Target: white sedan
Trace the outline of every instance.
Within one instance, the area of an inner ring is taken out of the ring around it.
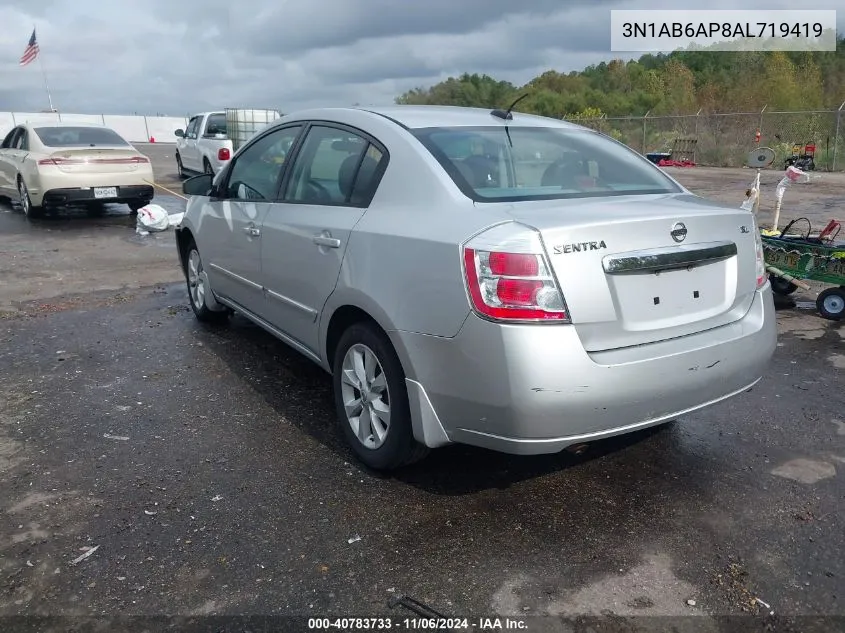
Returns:
[[[26,217],[37,217],[46,209],[78,204],[94,209],[102,208],[103,203],[126,203],[134,214],[154,198],[154,179],[151,162],[115,131],[103,126],[87,124],[26,123],[17,126],[8,133],[0,146],[0,195],[19,200]]]

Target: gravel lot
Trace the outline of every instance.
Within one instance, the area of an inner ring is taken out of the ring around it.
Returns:
[[[75,212],[29,224],[17,210],[0,201],[0,367],[6,367],[0,391],[0,616],[227,615],[389,616],[396,622],[414,613],[387,605],[390,598],[405,593],[445,614],[520,618],[533,630],[547,630],[551,621],[530,619],[541,614],[640,616],[623,630],[655,630],[682,622],[699,630],[724,630],[728,623],[716,616],[742,615],[772,622],[775,630],[826,630],[845,625],[845,547],[843,476],[845,465],[845,324],[826,321],[802,304],[815,295],[798,293],[798,304],[780,306],[780,345],[767,376],[752,392],[684,418],[668,428],[595,444],[586,453],[522,459],[463,447],[442,449],[423,462],[390,477],[376,476],[360,468],[335,435],[329,377],[239,316],[225,329],[202,327],[192,319],[170,232],[139,237],[126,207],[116,207],[100,218]],[[787,192],[783,218],[807,216],[818,227],[845,211],[845,174],[823,174],[809,185],[796,185]],[[738,205],[754,175],[750,170],[692,168],[673,171],[692,191]],[[171,145],[142,146],[153,159],[159,184],[179,190]],[[764,212],[771,208],[779,172],[764,172]],[[179,199],[163,193],[154,200],[175,213],[184,207]],[[0,619],[0,628],[24,628],[30,620]],[[60,621],[31,630],[67,630],[69,621]]]

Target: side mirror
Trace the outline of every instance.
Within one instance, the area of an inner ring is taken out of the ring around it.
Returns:
[[[183,138],[185,134],[184,135],[184,130],[180,129],[176,129],[174,133],[176,137],[181,138]]]
[[[192,177],[183,182],[182,190],[186,195],[195,196],[206,196],[210,194],[214,178],[212,174],[201,174]]]

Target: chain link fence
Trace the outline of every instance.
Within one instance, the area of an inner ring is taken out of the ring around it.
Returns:
[[[793,155],[793,146],[800,145],[802,154],[806,144],[815,145],[815,170],[845,172],[845,102],[838,110],[770,112],[763,108],[760,112],[652,116],[648,114],[641,116],[586,118],[578,118],[573,121],[612,136],[641,153],[668,153],[677,139],[696,139],[695,163],[706,166],[739,167],[745,166],[748,153],[758,146],[756,137],[758,130],[760,134],[759,145],[769,147],[775,151],[776,157],[773,167],[782,168],[786,159]]]

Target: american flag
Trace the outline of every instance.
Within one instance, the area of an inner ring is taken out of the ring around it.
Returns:
[[[26,48],[20,60],[19,65],[24,66],[35,60],[39,52],[39,46],[36,40],[36,32],[34,28]]]

